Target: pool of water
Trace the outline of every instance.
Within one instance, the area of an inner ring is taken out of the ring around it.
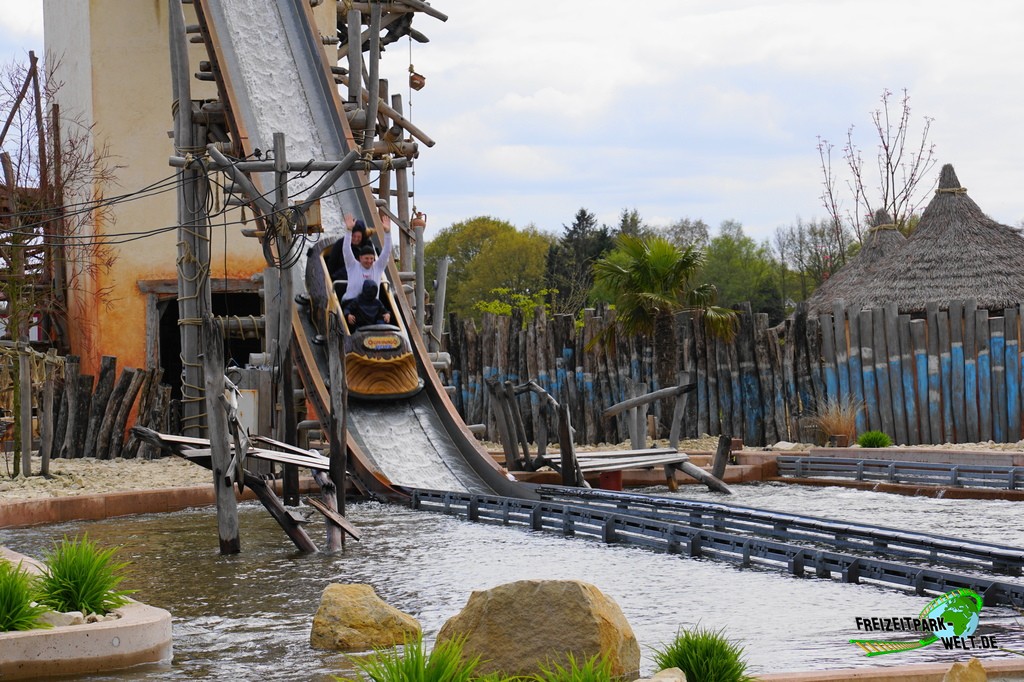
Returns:
[[[0,544],[37,557],[62,536],[86,533],[102,546],[122,546],[120,557],[132,562],[127,586],[136,589],[138,600],[170,610],[174,618],[174,663],[93,679],[232,679],[323,680],[351,671],[344,655],[309,648],[310,625],[324,587],[333,582],[369,583],[385,601],[419,618],[429,642],[475,590],[526,578],[578,579],[593,583],[620,605],[641,643],[643,673],[652,672],[651,649],[671,640],[679,627],[696,625],[725,629],[728,636],[742,643],[754,673],[960,660],[970,655],[1006,657],[1007,652],[947,652],[937,647],[870,659],[847,640],[865,635],[856,631],[855,616],[915,616],[929,599],[889,588],[791,576],[768,569],[739,569],[730,565],[508,527],[475,524],[444,516],[376,503],[350,504],[349,516],[364,536],[336,556],[298,554],[270,516],[257,504],[240,505],[242,554],[231,556],[218,555],[215,512],[211,509],[0,531]],[[836,488],[759,485],[744,487],[731,499],[687,488],[678,495],[878,524],[1022,546],[1019,503],[912,498]],[[994,635],[1002,646],[1024,651],[1024,615],[1007,608],[985,608],[977,634]],[[322,543],[323,531],[315,523],[307,526],[315,540]]]

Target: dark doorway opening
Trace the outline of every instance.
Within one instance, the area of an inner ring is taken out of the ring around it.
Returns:
[[[240,338],[237,332],[232,333],[231,319],[240,318],[260,318],[262,314],[262,306],[260,294],[254,293],[241,293],[215,294],[212,297],[212,311],[214,315],[228,318],[225,325],[229,332],[224,342],[224,355],[227,366],[245,367],[251,354],[263,351],[261,338]],[[182,372],[180,333],[178,323],[178,303],[176,299],[166,299],[158,303],[160,364],[164,371],[162,382],[172,387],[172,399],[181,400]]]

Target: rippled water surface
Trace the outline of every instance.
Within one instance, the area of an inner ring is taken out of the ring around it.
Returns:
[[[174,662],[170,665],[89,679],[226,679],[323,680],[349,671],[344,655],[312,650],[308,644],[310,626],[323,588],[331,582],[370,583],[384,600],[421,620],[428,641],[465,603],[471,591],[525,578],[581,579],[593,583],[620,605],[642,645],[642,672],[653,671],[649,649],[669,641],[680,626],[724,627],[730,637],[743,643],[754,673],[966,659],[936,647],[868,660],[848,639],[860,636],[853,625],[855,616],[914,616],[929,600],[893,589],[808,578],[797,579],[769,569],[738,569],[729,565],[507,527],[474,524],[445,516],[374,503],[350,505],[348,514],[364,535],[338,556],[300,555],[265,511],[255,503],[240,506],[243,553],[227,557],[218,555],[215,513],[212,509],[0,531],[0,543],[37,557],[57,538],[86,532],[102,546],[122,545],[121,557],[133,562],[129,582],[141,601],[170,610],[174,618]],[[1021,503],[912,498],[845,489],[761,485],[743,487],[729,500],[688,486],[681,496],[850,520],[1022,546]],[[1002,645],[1024,651],[1024,617],[1007,608],[985,608],[978,633],[995,635]],[[307,527],[317,543],[322,541],[322,526],[314,522]]]

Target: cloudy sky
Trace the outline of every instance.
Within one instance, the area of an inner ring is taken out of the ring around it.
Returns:
[[[1000,222],[1017,225],[1024,217],[1024,87],[1024,5],[1017,0],[980,0],[969,4],[939,0],[793,0],[775,3],[735,0],[651,0],[633,4],[592,0],[494,2],[433,0],[448,22],[418,16],[415,26],[430,37],[430,44],[412,46],[412,63],[428,79],[426,88],[413,94],[412,119],[438,142],[434,148],[422,150],[415,181],[418,207],[428,213],[431,231],[466,218],[484,214],[558,233],[581,206],[613,225],[623,208],[637,209],[647,223],[661,226],[679,218],[701,218],[713,226],[732,218],[758,239],[768,238],[777,227],[823,216],[817,136],[841,145],[851,124],[869,162],[874,158],[876,141],[869,113],[879,106],[882,91],[909,91],[912,110],[911,142],[919,141],[921,119],[931,116],[938,163],[954,163],[960,179],[983,209]],[[42,48],[41,0],[4,0],[0,20],[0,54],[4,59]],[[393,87],[408,95],[404,82],[410,49],[405,41],[389,47],[384,59]]]

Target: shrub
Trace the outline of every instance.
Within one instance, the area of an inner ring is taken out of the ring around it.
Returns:
[[[66,536],[45,558],[45,566],[39,580],[39,602],[57,611],[66,612],[73,611],[103,615],[128,602],[128,597],[134,590],[116,590],[123,578],[120,574],[128,563],[113,563],[114,549],[101,550],[86,537],[69,541]]]
[[[877,448],[888,447],[892,445],[892,440],[888,435],[881,431],[874,430],[865,432],[861,434],[857,441],[858,445],[864,448]]]
[[[375,648],[374,653],[364,658],[351,660],[365,678],[374,682],[469,682],[476,679],[472,674],[480,662],[479,657],[463,661],[464,638],[457,638],[438,643],[428,655],[425,650],[422,637],[412,640],[406,640],[400,651],[396,648],[382,649]],[[334,678],[340,682],[358,682],[349,678]]]
[[[840,400],[833,398],[828,398],[813,417],[812,422],[826,437],[840,435],[847,435],[849,443],[856,439],[856,418],[861,408],[860,402],[852,398]]]
[[[674,640],[662,649],[655,649],[654,658],[659,669],[677,667],[685,673],[688,680],[699,680],[703,682],[748,682],[754,679],[746,673],[747,664],[743,659],[743,648],[729,641],[724,635],[724,630],[714,630],[702,628],[699,624],[690,629],[680,629]]]
[[[611,662],[605,657],[596,654],[581,663],[576,660],[572,653],[568,653],[566,667],[556,663],[540,667],[540,673],[526,679],[530,682],[608,682],[611,678]]]
[[[21,561],[16,565],[7,560],[0,559],[0,632],[19,631],[50,627],[50,625],[38,621],[39,616],[50,610],[44,606],[34,603],[33,577],[23,567]]]

